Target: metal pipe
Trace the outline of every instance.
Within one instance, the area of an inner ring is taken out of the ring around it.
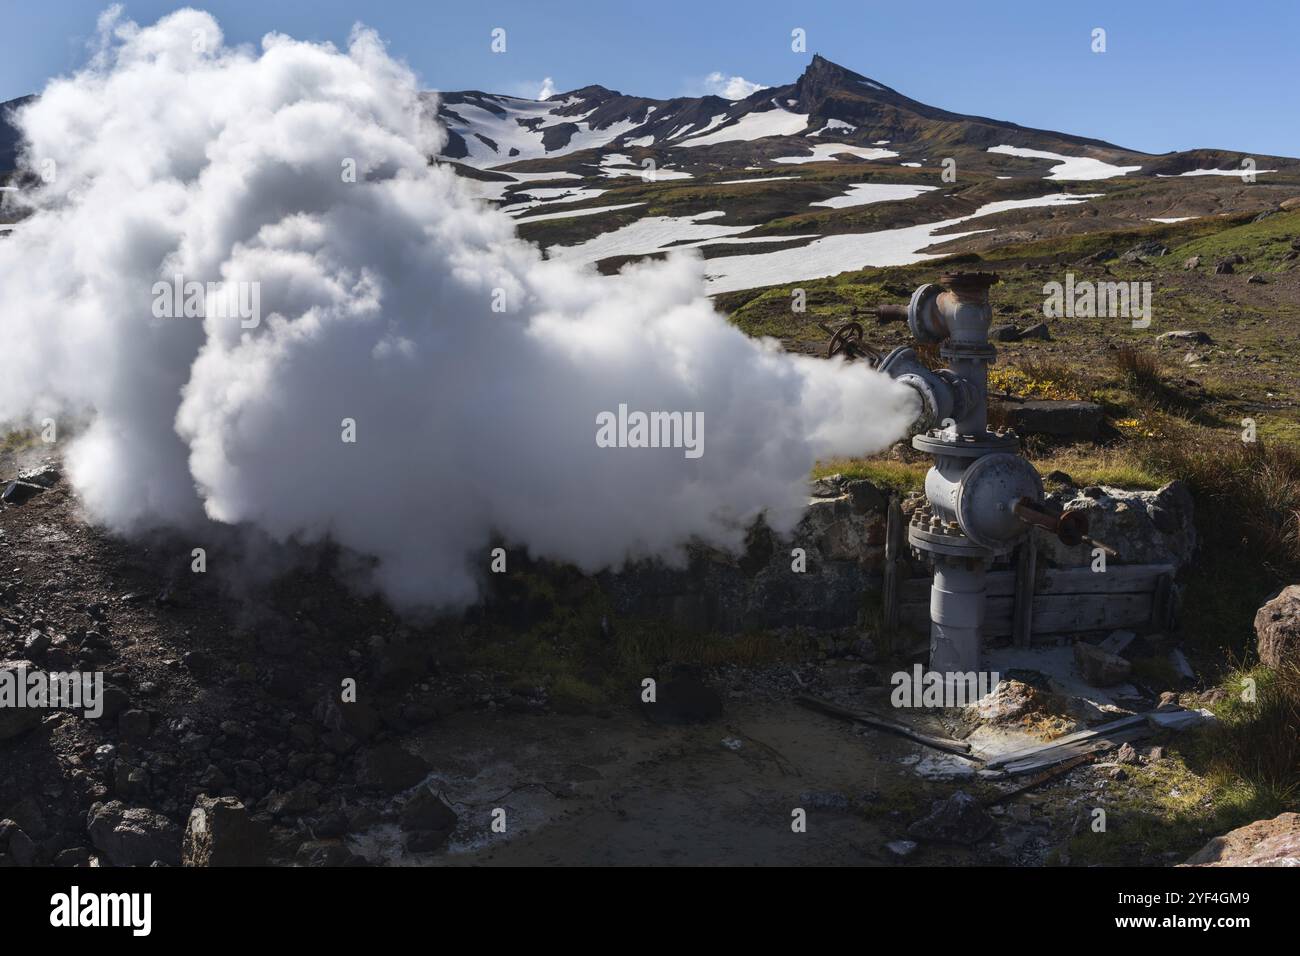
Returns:
[[[1036,469],[1020,454],[1019,440],[1014,432],[988,429],[988,367],[997,357],[987,335],[993,317],[988,289],[999,280],[990,273],[954,273],[941,276],[942,285],[926,284],[916,290],[905,310],[908,327],[919,342],[938,344],[950,368],[935,371],[922,364],[912,348],[898,347],[883,358],[864,343],[861,325],[852,322],[833,333],[831,355],[866,356],[876,368],[914,389],[921,398],[922,411],[914,427],[913,447],[932,455],[935,460],[925,479],[926,501],[911,517],[907,536],[914,551],[932,562],[930,668],[945,675],[978,671],[985,598],[985,571],[994,558],[1007,553],[1026,537],[1032,524],[1050,530],[1068,544],[1087,542],[1114,552],[1087,537],[1087,517],[1078,510],[1055,515],[1044,508],[1044,490]],[[884,305],[874,309],[879,322],[897,321],[903,314],[903,307]]]
[[[930,604],[931,614],[930,669],[945,675],[962,674],[978,671],[980,663],[980,639],[985,611],[985,564],[983,560],[963,558],[939,558],[935,562]]]

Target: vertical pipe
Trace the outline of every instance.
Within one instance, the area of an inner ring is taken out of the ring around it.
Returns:
[[[975,672],[979,669],[981,632],[985,609],[985,565],[982,560],[936,556],[934,576],[931,591],[931,620],[930,669],[945,674]]]

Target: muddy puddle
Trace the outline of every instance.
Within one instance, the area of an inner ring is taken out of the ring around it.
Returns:
[[[903,838],[913,812],[895,808],[927,803],[934,753],[901,738],[856,727],[787,702],[737,704],[717,723],[682,727],[655,726],[634,713],[596,717],[461,714],[406,745],[439,769],[427,781],[457,812],[461,822],[447,848],[435,855],[405,854],[397,827],[378,827],[350,841],[353,848],[374,861],[400,865],[663,865],[897,864],[884,844]],[[965,851],[955,848],[927,851],[925,862],[968,858]],[[795,809],[806,811],[806,831],[793,832]]]

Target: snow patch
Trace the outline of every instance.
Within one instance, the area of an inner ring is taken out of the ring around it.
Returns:
[[[593,262],[613,256],[624,255],[644,255],[663,250],[670,245],[687,241],[695,242],[752,231],[752,226],[727,226],[703,221],[727,215],[724,211],[718,210],[689,216],[661,216],[645,217],[612,231],[571,246],[552,246],[548,251],[549,258]]]
[[[799,176],[774,176],[772,177],[760,177],[745,179],[739,179],[720,181],[715,185],[742,184],[781,181],[795,181],[803,178]]]
[[[1140,170],[1141,166],[1118,166],[1088,157],[1073,157],[1045,151],[1005,145],[988,148],[987,152],[1018,157],[1046,159],[1058,161],[1058,165],[1052,167],[1045,179],[1082,181],[1115,178]]]
[[[850,184],[848,194],[810,203],[813,207],[844,208],[882,202],[910,199],[938,188],[933,186],[869,183]]]
[[[763,112],[750,112],[734,123],[706,135],[698,135],[680,143],[685,147],[695,147],[735,141],[752,141],[766,137],[795,135],[805,129],[808,123],[808,115],[792,113],[783,109],[775,109]]]
[[[544,214],[522,217],[516,220],[520,222],[536,222],[563,218],[594,215],[645,205],[644,201],[631,203]]]
[[[706,288],[709,295],[834,275],[846,271],[875,266],[906,265],[938,257],[916,251],[938,242],[945,242],[975,234],[980,230],[938,235],[941,231],[967,221],[1015,209],[1080,203],[1103,194],[1084,194],[1074,195],[1055,193],[1046,196],[1021,200],[1003,200],[984,205],[968,216],[936,222],[868,233],[826,236],[803,247],[766,253],[716,258],[705,262]]]
[[[1239,177],[1244,173],[1252,172],[1256,174],[1277,172],[1277,169],[1249,170],[1240,167],[1225,169],[1199,169],[1186,171],[1178,174],[1157,174],[1158,178],[1170,178],[1204,176],[1228,176]]]
[[[814,132],[806,134],[810,137],[818,137],[823,133],[828,131],[838,133],[851,133],[855,131],[857,127],[844,121],[836,119],[829,119],[826,125]]]
[[[812,147],[813,152],[812,156],[794,156],[774,158],[774,162],[786,164],[800,164],[827,161],[840,154],[848,154],[867,160],[874,160],[898,157],[898,153],[890,150],[831,143],[822,143]]]

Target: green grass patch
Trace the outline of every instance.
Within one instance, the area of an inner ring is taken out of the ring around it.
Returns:
[[[1204,266],[1212,267],[1215,260],[1234,255],[1242,255],[1250,272],[1272,272],[1291,267],[1294,263],[1283,258],[1291,249],[1290,240],[1300,235],[1300,210],[1271,215],[1257,222],[1247,222],[1224,229],[1177,246],[1174,250],[1176,261],[1169,264],[1180,268],[1187,258],[1200,255]]]
[[[922,490],[929,462],[907,462],[885,459],[853,458],[835,458],[817,463],[812,473],[812,478],[820,478],[839,473],[848,479],[867,479],[880,488],[903,495]]]

